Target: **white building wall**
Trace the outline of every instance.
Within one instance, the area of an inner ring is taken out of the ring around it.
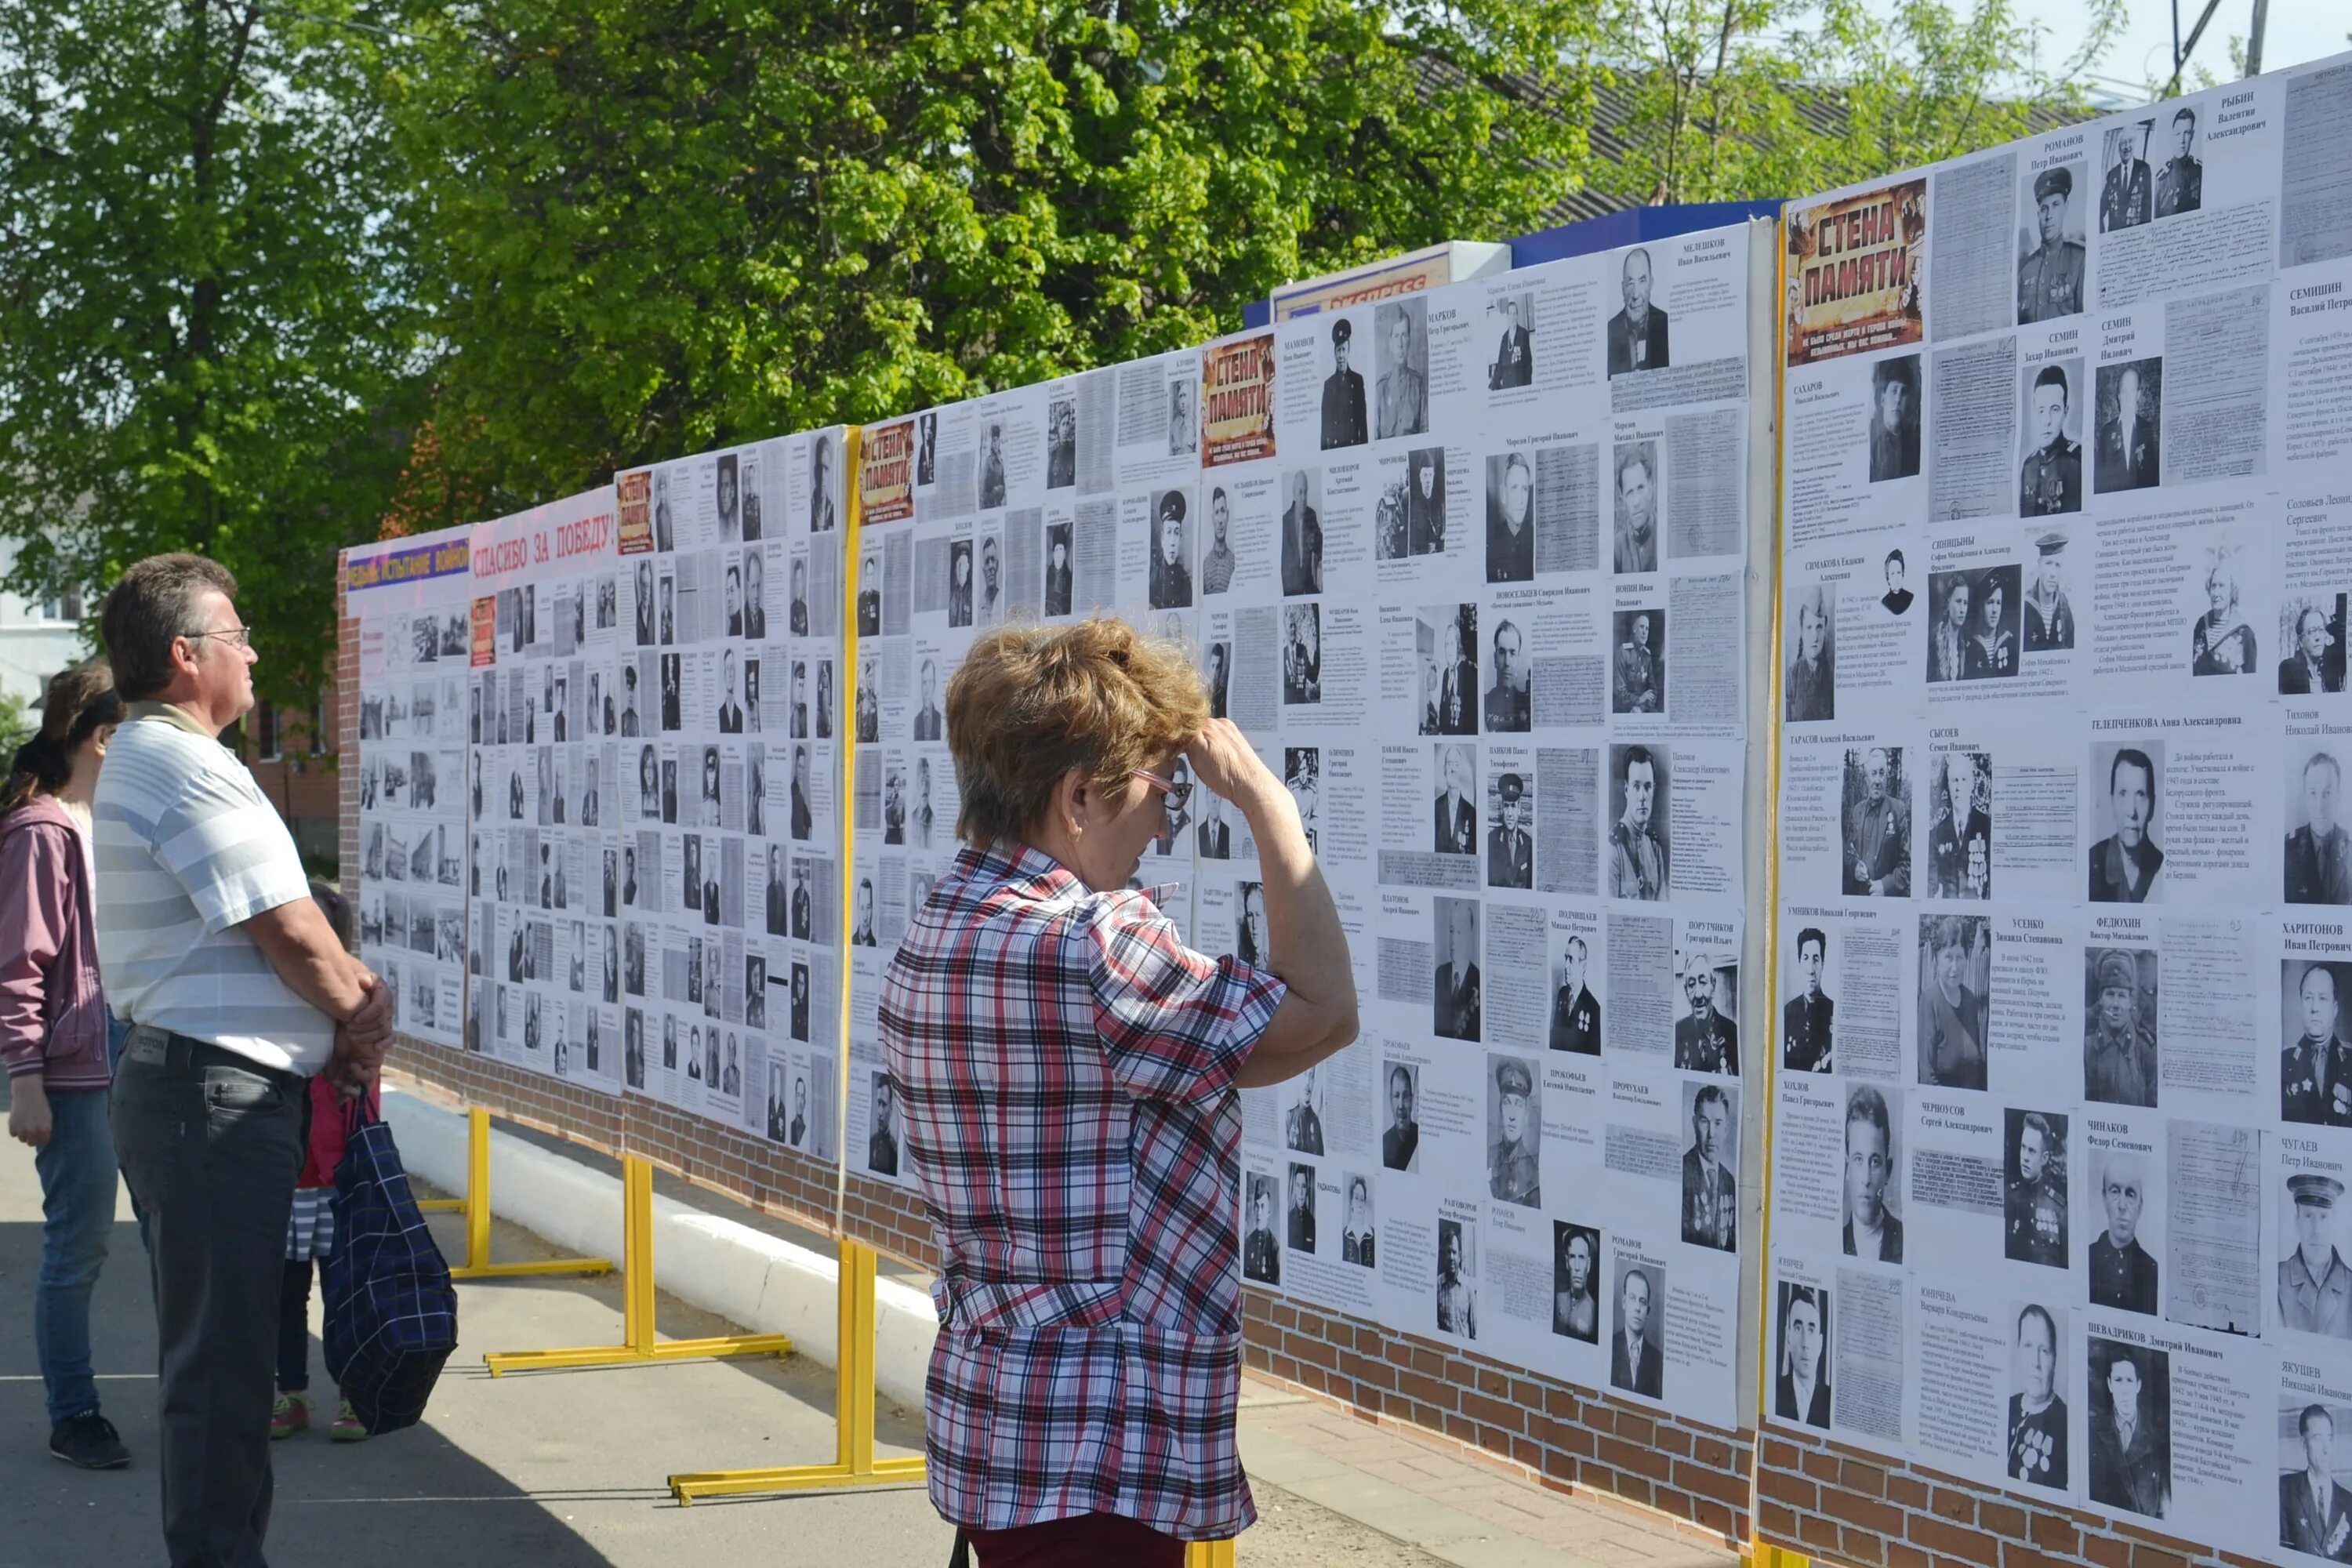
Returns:
[[[14,592],[0,592],[0,691],[18,697],[29,704],[39,697],[49,676],[93,651],[84,642],[79,619],[49,612],[73,608],[27,601]],[[0,541],[0,576],[13,569],[18,548],[14,541]]]

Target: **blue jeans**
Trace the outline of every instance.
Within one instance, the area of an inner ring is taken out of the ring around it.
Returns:
[[[44,1241],[36,1297],[35,1326],[37,1357],[46,1386],[47,1414],[52,1424],[100,1409],[92,1370],[89,1309],[93,1289],[107,1255],[116,1204],[118,1164],[109,1121],[107,1091],[96,1089],[53,1090],[48,1097],[54,1122],[50,1141],[35,1154],[44,1198]]]

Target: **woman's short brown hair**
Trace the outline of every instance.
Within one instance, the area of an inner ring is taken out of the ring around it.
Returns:
[[[1103,616],[1063,628],[1010,627],[975,641],[948,688],[946,714],[949,743],[958,772],[961,800],[958,837],[979,848],[1026,836],[1045,815],[1057,780],[1074,767],[1100,787],[1118,787],[1138,768],[1155,766],[1198,734],[1209,718],[1209,702],[1194,667],[1179,644],[1145,637],[1123,620]]]

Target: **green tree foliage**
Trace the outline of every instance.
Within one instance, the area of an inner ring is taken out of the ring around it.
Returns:
[[[257,626],[267,692],[306,702],[331,647],[334,548],[377,533],[423,388],[413,263],[394,199],[404,187],[376,105],[383,39],[346,0],[303,0],[307,16],[243,0],[56,0],[0,5],[0,525],[26,543],[12,584],[38,595],[66,585],[103,586],[131,559],[173,548],[208,552],[239,575],[241,613]]]
[[[2013,0],[1971,0],[1963,7],[1937,0],[1621,0],[1612,13],[1603,50],[1623,146],[1612,145],[1607,187],[1652,204],[1798,196],[1950,157],[2028,134],[2035,126],[2089,115],[2079,82],[2121,28],[2122,0],[2081,0],[2091,23],[2075,56],[2044,60],[2040,32],[2021,19]]]
[[[1561,0],[482,0],[424,18],[396,117],[416,170],[437,329],[447,343],[436,416],[455,462],[476,464],[517,498],[557,494],[635,461],[835,420],[863,419],[1199,341],[1238,324],[1240,304],[1281,281],[1440,239],[1523,233],[1586,169],[1584,74],[1564,65],[1564,48],[1594,40],[1591,7]]]

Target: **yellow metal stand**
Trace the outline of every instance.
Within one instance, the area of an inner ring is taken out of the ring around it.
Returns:
[[[653,1265],[653,1171],[650,1163],[638,1156],[623,1157],[624,1213],[624,1344],[491,1353],[483,1359],[493,1377],[507,1372],[567,1369],[760,1353],[789,1354],[790,1338],[782,1334],[730,1335],[698,1339],[657,1341],[656,1335],[656,1284]]]
[[[876,1252],[870,1247],[844,1237],[839,1245],[839,1352],[836,1380],[836,1455],[834,1463],[775,1468],[674,1474],[667,1482],[681,1507],[708,1497],[916,1483],[925,1479],[925,1461],[919,1457],[877,1458],[875,1452]]]
[[[1236,1542],[1230,1540],[1191,1542],[1186,1549],[1186,1568],[1236,1568]]]
[[[614,1266],[609,1259],[580,1258],[504,1263],[491,1262],[490,1150],[490,1119],[488,1111],[478,1108],[468,1110],[467,1193],[461,1198],[424,1201],[419,1206],[423,1209],[463,1212],[467,1217],[467,1261],[450,1270],[453,1279],[609,1273]]]

